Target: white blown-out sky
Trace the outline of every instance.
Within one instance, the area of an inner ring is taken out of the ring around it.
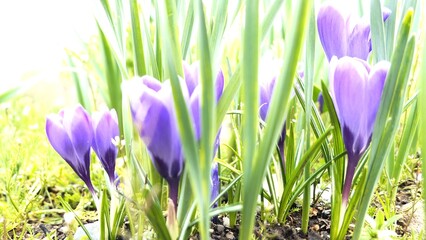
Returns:
[[[95,25],[89,5],[90,1],[80,0],[0,0],[0,88],[0,92],[9,86],[13,86],[33,78],[49,78],[48,74],[57,74],[62,66],[64,54],[64,48],[79,49],[82,40],[86,41],[95,30]]]

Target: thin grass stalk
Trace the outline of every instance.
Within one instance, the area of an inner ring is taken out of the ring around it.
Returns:
[[[139,9],[139,13],[141,14],[142,24],[142,34],[143,40],[142,38],[143,43],[142,44],[144,48],[144,52],[146,55],[144,60],[145,62],[146,68],[146,72],[147,74],[152,76],[157,79],[161,80],[161,77],[159,67],[157,60],[158,58],[161,59],[161,55],[155,55],[155,51],[154,46],[152,42],[151,33],[150,29],[147,23],[147,18],[144,13],[144,9],[140,8],[142,9]],[[155,24],[156,24],[156,30],[155,35],[156,33],[161,31],[159,30],[160,28],[158,20]],[[156,40],[156,46],[160,46],[160,41],[157,37]]]
[[[257,197],[260,192],[260,186],[253,191],[251,180],[253,174],[256,170],[253,165],[253,160],[255,155],[258,124],[258,72],[260,45],[259,36],[259,0],[247,0],[245,8],[245,24],[243,34],[242,69],[243,93],[243,105],[244,113],[242,117],[243,155],[244,160],[243,165],[244,174],[243,179],[243,202],[242,223],[243,221],[241,239],[252,239],[252,227],[254,219],[254,215],[256,215],[256,203]],[[248,207],[245,203],[251,203]]]
[[[87,77],[81,77],[81,73],[72,70],[71,74],[73,81],[74,79],[74,84],[76,89],[78,102],[86,109],[89,113],[92,112],[92,105],[90,99],[90,95],[88,79]],[[76,68],[76,66],[72,57],[69,53],[67,56],[68,64],[72,69]],[[0,96],[0,102],[2,102],[1,99],[1,93]]]
[[[312,118],[311,121],[311,127],[316,138],[319,138],[321,134],[325,133],[325,127],[317,107],[316,106],[312,100],[311,107]],[[303,110],[306,111],[306,102],[303,95],[304,90],[304,86],[302,81],[298,78],[298,87],[295,88],[295,93],[301,105]],[[326,139],[322,146],[322,152],[325,162],[329,162],[332,163],[333,159],[332,155],[332,151],[330,142]],[[329,173],[331,168],[331,164],[330,163]],[[340,154],[336,154],[337,157]]]
[[[209,239],[210,219],[209,219],[210,191],[210,177],[211,161],[213,158],[214,143],[216,135],[214,131],[216,122],[215,93],[215,89],[212,70],[212,66],[209,41],[207,32],[202,0],[196,0],[196,3],[195,3],[199,29],[198,30],[200,62],[201,90],[201,131],[202,135],[200,145],[200,155],[201,187],[202,190],[200,200],[202,199],[202,203],[199,203],[201,221],[199,222],[201,237],[203,239]]]
[[[130,13],[131,19],[131,30],[133,47],[133,51],[134,71],[136,76],[142,76],[146,74],[145,60],[144,49],[142,38],[142,32],[140,23],[139,12],[139,6],[137,0],[129,0]]]
[[[397,16],[397,3],[399,2],[392,0],[386,0],[384,5],[390,9],[392,13],[391,14],[386,21],[384,27],[385,25],[386,43],[387,59],[388,61],[391,59],[391,55],[393,48],[394,50],[395,32],[395,28]]]
[[[164,35],[164,37],[170,37],[169,41],[170,41],[172,49],[169,49],[173,52],[167,53],[167,57],[172,57],[176,68],[175,69],[177,73],[179,76],[183,76],[182,59],[182,55],[179,40],[179,31],[178,27],[177,18],[176,4],[174,0],[166,0],[164,4],[165,4],[165,11],[166,9],[165,15],[163,15],[164,19],[167,15],[167,20],[169,33],[168,35]]]
[[[114,108],[116,110],[118,118],[121,119],[122,115],[122,110],[121,101],[122,99],[121,84],[124,75],[119,69],[117,59],[113,57],[112,51],[109,40],[102,30],[102,29],[99,30],[103,49],[103,55],[106,73],[104,81],[106,81],[108,93],[108,104],[110,108]],[[119,121],[119,127],[121,131],[123,128],[122,122]]]
[[[403,168],[404,162],[407,158],[415,136],[413,133],[417,132],[419,120],[417,106],[417,102],[415,102],[409,114],[408,119],[404,122],[406,122],[401,138],[396,159],[392,164],[394,164],[392,175],[390,176],[393,181],[390,201],[396,201],[397,188]]]
[[[332,167],[329,171],[331,176],[332,184],[332,201],[331,222],[332,222],[330,231],[330,235],[332,239],[336,239],[342,223],[341,215],[342,195],[343,178],[345,171],[345,160],[344,158],[337,161],[333,162]],[[324,105],[327,106],[331,124],[334,127],[333,132],[333,141],[334,157],[346,151],[343,142],[340,125],[334,106],[333,102],[330,95],[327,87],[323,81],[322,83],[322,91],[324,99]]]
[[[371,30],[371,34],[372,54],[375,62],[382,60],[387,59],[386,44],[385,34],[384,29],[384,24],[382,14],[382,9],[380,0],[372,0],[370,3],[370,14]]]
[[[250,239],[252,233],[256,211],[257,197],[261,187],[262,181],[266,173],[266,169],[271,159],[272,152],[281,132],[276,130],[282,128],[288,109],[287,107],[296,71],[297,63],[302,47],[304,36],[309,14],[309,10],[314,1],[299,1],[295,13],[296,13],[294,21],[298,23],[290,32],[288,43],[285,48],[287,52],[284,54],[283,70],[277,80],[271,103],[269,107],[268,115],[266,121],[267,124],[264,130],[264,137],[259,146],[259,150],[256,154],[254,163],[251,167],[255,170],[251,172],[245,168],[244,170],[251,175],[246,177],[245,184],[251,187],[249,192],[247,188],[243,193],[243,203],[242,230],[241,239]],[[251,146],[243,145],[246,148]]]
[[[273,21],[278,13],[284,1],[282,0],[275,0],[270,6],[268,9],[267,13],[263,19],[262,26],[262,30],[261,39],[264,39],[269,32],[273,25]]]
[[[167,62],[163,61],[163,52],[162,47],[164,46],[163,31],[164,33],[163,27],[163,23],[161,22],[168,21],[161,18],[162,14],[160,12],[159,2],[157,1],[153,4],[155,4],[155,21],[156,25],[155,34],[155,49],[156,63],[158,71],[160,81],[164,80],[165,70],[163,66],[167,65]],[[148,21],[146,28],[147,32],[151,31],[150,30],[150,26]]]
[[[191,39],[194,23],[194,4],[192,0],[190,0],[188,5],[187,14],[185,18],[185,21],[182,34],[181,43],[182,55],[183,59],[186,59],[186,57],[189,51],[190,47]]]
[[[308,29],[308,35],[306,43],[306,65],[304,76],[305,84],[305,93],[304,93],[306,105],[305,112],[305,126],[306,136],[305,149],[307,150],[310,145],[310,138],[311,108],[313,89],[315,58],[315,48],[316,30],[315,11],[314,4],[313,4],[310,11],[310,15]],[[302,217],[302,231],[307,234],[309,222],[310,202],[311,190],[310,185],[307,185],[304,190],[303,196]],[[310,178],[310,170],[311,166],[309,161],[305,164],[304,177],[305,180]]]
[[[107,42],[110,49],[110,54],[111,58],[115,59],[117,65],[124,79],[128,79],[129,77],[128,72],[126,67],[125,54],[121,43],[120,36],[126,36],[123,33],[119,34],[116,31],[113,19],[112,18],[112,11],[107,0],[100,0],[101,3],[95,0],[91,0],[95,2],[94,3],[95,15],[98,27],[103,34],[104,34],[105,42]]]
[[[228,19],[228,7],[229,1],[214,1],[213,6],[217,5],[213,15],[212,13],[213,19],[214,19],[212,29],[210,36],[210,50],[212,57],[213,66],[216,66],[219,62],[221,57],[222,41],[223,36],[226,30]]]
[[[331,129],[326,130],[315,142],[299,159],[293,173],[289,178],[289,180],[285,189],[281,200],[278,218],[279,221],[282,222],[286,219],[291,208],[293,202],[290,201],[290,199],[296,200],[294,199],[298,196],[293,195],[298,191],[293,191],[297,188],[294,187],[297,186],[297,182],[304,169],[306,163],[311,161],[317,157],[319,151],[321,146],[331,131]],[[304,186],[303,187],[299,185],[299,195],[302,190]],[[301,143],[301,150],[303,146]],[[307,180],[311,178],[311,177],[305,180]]]
[[[419,105],[418,109],[419,113],[419,119],[422,119],[419,123],[419,132],[426,132],[426,111],[423,110],[426,109],[426,80],[425,82],[426,76],[426,33],[424,30],[420,35],[420,46],[423,46],[419,48],[420,55],[419,60],[421,65],[420,66],[418,75],[418,79],[422,79],[419,82],[419,88],[420,92],[419,97]],[[422,172],[426,174],[426,156],[425,158],[426,150],[426,134],[419,134],[420,145],[422,154],[423,154],[422,159]],[[424,205],[424,219],[426,219],[426,177],[423,177],[423,188],[422,192]],[[424,26],[426,26],[426,18],[425,14],[422,14],[422,18],[420,24],[420,29],[424,29]],[[424,1],[422,1],[422,10],[426,5]],[[424,232],[426,232],[426,224],[424,224]]]
[[[383,167],[384,162],[390,151],[392,142],[394,138],[399,125],[399,121],[403,107],[403,103],[412,61],[414,51],[415,41],[414,37],[409,38],[409,34],[411,27],[413,11],[409,10],[405,16],[398,35],[397,46],[392,57],[391,66],[390,70],[387,76],[385,85],[373,132],[370,156],[366,186],[362,189],[356,190],[364,193],[361,199],[359,211],[357,214],[357,220],[354,233],[354,239],[360,238],[364,222],[374,189]],[[389,117],[393,120],[388,122]]]

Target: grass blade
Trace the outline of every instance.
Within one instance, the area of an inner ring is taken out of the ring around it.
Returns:
[[[308,29],[308,37],[309,41],[306,41],[306,66],[304,74],[305,86],[305,92],[304,94],[306,103],[305,116],[305,127],[304,125],[306,136],[305,149],[308,149],[310,145],[310,134],[311,112],[311,106],[313,90],[314,73],[315,55],[315,43],[316,29],[315,12],[314,5],[312,5],[310,12],[309,24]],[[302,218],[302,231],[307,234],[309,221],[310,203],[310,195],[311,197],[310,185],[307,185],[304,191],[303,195]],[[304,175],[304,179],[310,179],[310,167],[311,169],[310,161],[308,161],[305,166]]]
[[[242,97],[244,109],[244,113],[242,117],[243,153],[243,167],[245,174],[243,177],[243,198],[242,225],[242,230],[241,239],[251,239],[254,217],[256,214],[256,203],[257,197],[260,191],[260,186],[253,191],[251,182],[252,178],[256,171],[254,167],[253,161],[255,154],[257,137],[258,123],[258,72],[260,45],[259,40],[259,0],[247,0],[245,8],[245,24],[243,34],[242,69],[243,92]]]
[[[426,132],[426,111],[423,110],[426,109],[426,81],[424,81],[426,78],[426,38],[424,30],[421,36],[420,46],[422,46],[422,50],[420,52],[418,61],[421,63],[418,75],[418,79],[424,79],[419,84],[420,93],[419,96],[419,105],[418,109],[419,113],[419,119],[422,119],[419,123],[419,132]],[[419,134],[419,140],[423,155],[425,153],[426,153],[426,134]],[[425,205],[424,215],[426,220],[426,178],[423,176],[423,188],[422,192],[423,196],[423,200]],[[426,174],[426,157],[423,156],[422,167],[422,172]],[[426,24],[426,20],[423,13],[423,21],[421,25]],[[424,232],[426,232],[426,223],[424,226]],[[422,2],[424,8],[424,2]]]
[[[374,59],[374,62],[379,62],[377,61],[388,59],[386,49],[385,35],[384,28],[384,24],[382,15],[382,11],[381,4],[380,0],[373,0],[369,3],[371,3],[370,13],[371,31],[371,37],[372,51]]]
[[[209,239],[210,220],[208,211],[210,200],[210,181],[211,164],[213,157],[214,144],[216,136],[215,127],[216,122],[215,89],[215,80],[213,79],[211,55],[209,41],[207,33],[206,24],[204,13],[203,5],[201,0],[196,0],[196,12],[199,29],[198,31],[200,63],[201,91],[201,130],[202,136],[200,142],[200,156],[199,163],[201,174],[201,183],[200,181],[202,192],[199,198],[200,218],[200,231],[202,239]]]
[[[142,34],[141,29],[139,15],[139,8],[137,0],[131,0],[129,1],[130,5],[131,27],[132,40],[133,46],[133,51],[134,71],[136,76],[141,76],[145,75],[146,71],[145,63],[144,50],[142,38]]]
[[[242,221],[242,232],[241,239],[249,239],[253,228],[254,218],[256,214],[257,195],[260,191],[262,181],[266,173],[266,169],[271,159],[272,152],[281,132],[276,130],[282,128],[288,110],[287,106],[289,99],[296,71],[297,64],[297,60],[300,54],[302,48],[304,36],[309,14],[309,10],[314,1],[299,1],[294,20],[298,25],[293,27],[286,46],[287,51],[284,56],[283,66],[283,70],[277,80],[271,102],[269,107],[268,114],[266,121],[267,124],[264,130],[264,137],[259,147],[259,151],[256,154],[253,166],[247,164],[250,168],[255,170],[252,173],[245,167],[245,174],[250,173],[250,175],[245,177],[245,182],[246,186],[250,186],[250,189],[246,189],[243,193],[244,207]],[[253,146],[244,144],[245,148]],[[245,80],[244,73],[242,78]]]

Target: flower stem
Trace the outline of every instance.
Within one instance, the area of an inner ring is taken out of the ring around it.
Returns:
[[[359,161],[361,154],[349,154],[348,159],[348,163],[346,171],[346,175],[342,193],[342,210],[346,209],[348,202],[351,188],[355,171],[357,165]]]
[[[169,188],[169,198],[173,201],[175,208],[175,210],[177,210],[178,198],[179,179],[180,178],[173,178],[175,179],[170,179],[168,180]]]

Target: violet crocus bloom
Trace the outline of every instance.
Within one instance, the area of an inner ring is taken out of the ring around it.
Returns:
[[[323,114],[324,108],[324,99],[321,91],[318,95],[317,101],[318,103],[318,109],[321,115],[322,112]]]
[[[92,145],[92,147],[99,159],[103,167],[108,175],[111,185],[113,185],[116,178],[115,170],[116,160],[118,152],[117,146],[113,143],[119,138],[119,131],[118,120],[116,111],[113,108],[111,111],[105,110],[93,114],[93,127],[94,135]]]
[[[371,51],[371,38],[369,21],[366,19],[357,18],[339,6],[335,3],[327,3],[322,5],[318,13],[317,22],[319,37],[329,62],[333,56],[340,58],[344,56],[356,57],[367,61],[368,56]],[[383,21],[386,21],[392,11],[384,7],[383,14]]]
[[[271,78],[273,79],[268,80],[264,80],[260,82],[260,87],[259,85],[260,93],[260,106],[259,110],[260,118],[264,121],[266,121],[266,119],[269,107],[269,104],[271,100],[276,80],[276,77]],[[284,163],[284,145],[286,133],[286,127],[284,122],[284,125],[281,131],[281,134],[277,144],[280,152],[280,156]]]
[[[177,121],[173,101],[173,96],[171,86],[168,80],[162,83],[150,76],[144,76],[126,82],[128,91],[129,89],[130,104],[133,120],[141,138],[145,144],[155,167],[162,177],[165,178],[169,185],[169,196],[177,206],[177,200],[179,180],[182,172],[184,163],[182,147],[177,125]],[[198,84],[198,72],[197,65],[192,66],[184,64],[185,78],[180,81],[183,96],[189,107],[191,116],[192,116],[196,139],[199,140],[201,135],[200,116],[200,87]],[[220,71],[216,80],[216,100],[221,96],[223,89],[223,75]]]
[[[47,116],[46,125],[46,133],[49,141],[58,154],[67,162],[80,178],[83,180],[94,197],[96,197],[96,194],[90,178],[90,152],[93,136],[93,132],[91,119],[89,115],[82,106],[78,105],[77,107],[62,110],[57,114],[51,114]]]
[[[219,195],[220,187],[219,171],[217,162],[213,162],[212,166],[211,175],[211,201],[212,201]],[[219,203],[215,202],[213,206],[213,207],[217,207]]]
[[[162,177],[169,183],[169,196],[173,201],[176,207],[178,190],[179,180],[183,167],[183,153],[176,123],[176,116],[173,105],[172,90],[169,80],[162,83],[150,76],[142,76],[144,77],[134,79],[127,82],[127,88],[130,96],[130,105],[133,121],[137,129],[142,140],[146,146],[154,166]],[[187,91],[183,91],[184,98],[188,101],[189,97]]]
[[[199,85],[199,63],[197,62],[190,65],[184,62],[183,67],[185,79],[185,84],[187,88],[190,97],[189,102],[190,110],[191,110],[195,126],[195,136],[198,141],[201,136],[201,120],[200,103],[201,85]],[[215,98],[217,104],[221,96],[223,91],[224,81],[224,77],[221,69],[216,76],[215,87]],[[218,145],[218,141],[216,140],[215,147],[214,151],[216,151]],[[217,133],[217,139],[218,139],[219,135]]]
[[[386,77],[391,63],[386,61],[382,61],[371,67],[365,61],[356,58],[344,57],[340,59],[333,57],[330,63],[330,70],[329,75],[330,85],[330,89],[340,124],[344,143],[347,151],[348,161],[344,186],[343,191],[343,206],[347,204],[354,173],[356,167],[360,159],[370,143],[377,112],[379,107]]]

